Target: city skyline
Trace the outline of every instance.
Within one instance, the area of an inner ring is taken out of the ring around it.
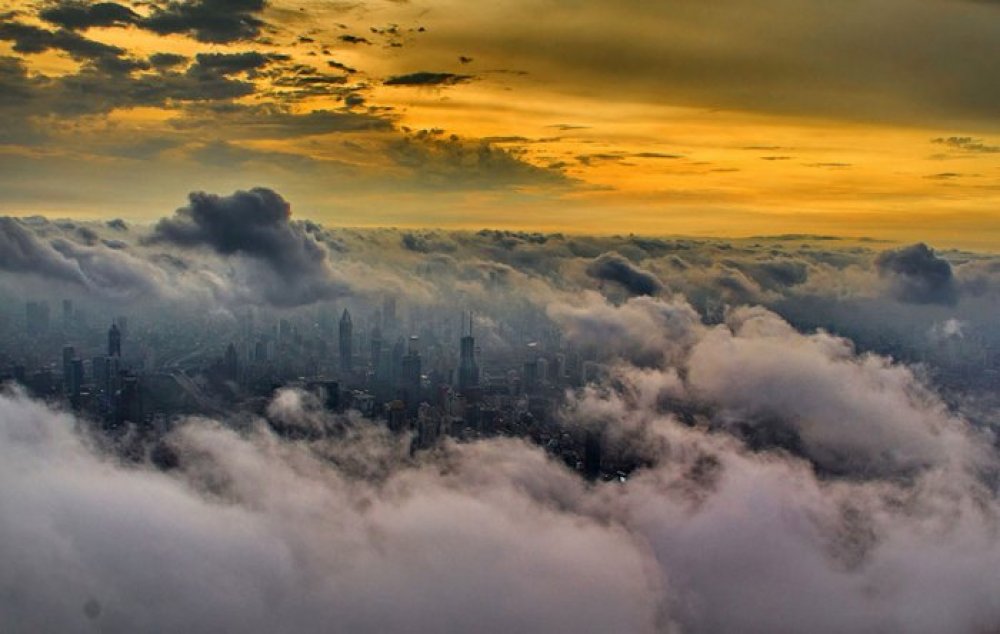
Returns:
[[[1000,115],[1000,3],[996,0],[298,0],[0,0],[0,633],[466,634],[724,634],[1000,634]]]

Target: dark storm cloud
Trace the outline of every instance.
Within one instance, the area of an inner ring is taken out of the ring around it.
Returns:
[[[173,217],[160,219],[147,240],[147,244],[169,244],[182,248],[205,247],[223,256],[242,255],[265,264],[277,278],[264,286],[264,295],[268,300],[278,304],[295,305],[332,297],[344,293],[343,284],[335,279],[329,264],[327,251],[310,230],[310,225],[292,222],[290,205],[276,192],[263,188],[255,188],[248,191],[238,191],[228,197],[200,192],[190,193],[188,206],[178,209]]]
[[[753,278],[762,288],[771,289],[794,286],[806,282],[808,278],[808,267],[802,262],[789,259],[781,260],[766,260],[744,261],[722,260],[723,264],[729,265],[742,271]]]
[[[92,40],[65,29],[53,31],[18,22],[9,21],[0,23],[0,40],[12,41],[14,51],[21,53],[40,53],[51,49],[62,50],[78,60],[96,59],[107,56],[117,57],[125,53],[124,49]]]
[[[939,257],[923,242],[898,249],[885,251],[877,256],[875,262],[879,275],[889,281],[890,291],[894,297],[904,302],[922,304],[954,304],[959,298],[951,266],[948,261]]]
[[[663,286],[656,275],[635,265],[627,259],[615,252],[609,252],[601,255],[587,265],[586,271],[588,275],[599,280],[614,282],[621,285],[632,295],[654,295],[662,290]]]
[[[11,273],[32,274],[76,284],[83,284],[84,280],[79,268],[39,239],[14,218],[0,216],[0,269]]]
[[[160,34],[187,34],[202,42],[215,43],[228,43],[243,40],[251,40],[258,37],[265,24],[257,15],[264,10],[267,3],[263,0],[190,0],[186,1],[172,1],[161,7],[155,7],[149,17],[142,21],[142,27]]]
[[[390,86],[441,86],[454,85],[472,80],[473,76],[442,72],[432,72],[422,71],[413,73],[393,76],[386,79],[383,84]]]
[[[41,19],[64,28],[74,30],[95,27],[123,26],[137,23],[140,19],[139,15],[126,6],[111,2],[104,2],[90,3],[71,0],[57,3],[42,9],[38,14]]]
[[[195,56],[196,64],[190,71],[196,73],[203,72],[212,72],[225,75],[243,72],[262,68],[273,61],[273,57],[254,51],[236,53],[200,53]]]
[[[188,61],[188,58],[182,55],[170,53],[154,53],[149,58],[150,64],[157,68],[165,69],[175,67],[184,64]]]
[[[108,220],[105,224],[110,228],[116,231],[124,232],[128,231],[128,224],[123,220],[119,218]]]

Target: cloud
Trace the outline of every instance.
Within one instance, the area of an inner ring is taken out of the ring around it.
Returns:
[[[303,632],[332,628],[353,631],[418,631],[542,632],[624,628],[631,632],[655,632],[660,579],[646,565],[644,549],[620,527],[557,509],[548,499],[560,485],[567,497],[584,493],[581,483],[518,441],[500,441],[450,450],[451,475],[430,464],[399,470],[385,434],[363,433],[347,444],[391,465],[383,484],[354,479],[349,464],[340,464],[308,447],[287,443],[260,427],[246,436],[205,420],[180,427],[168,440],[179,467],[163,473],[147,465],[126,469],[104,459],[73,431],[73,419],[16,396],[0,397],[1,497],[6,511],[0,520],[5,565],[0,573],[0,620],[10,632],[50,627],[67,631],[94,626],[109,632],[144,630]]]
[[[950,263],[939,257],[925,244],[919,243],[898,249],[885,251],[878,255],[875,262],[879,275],[889,281],[891,294],[900,301],[921,304],[953,304],[959,299]]]
[[[273,57],[254,51],[248,51],[237,53],[200,53],[196,55],[196,66],[191,69],[193,73],[212,72],[226,75],[259,69],[267,65],[272,61]]]
[[[111,2],[98,2],[91,4],[69,0],[60,2],[42,9],[38,14],[41,19],[70,30],[81,30],[93,27],[124,26],[138,23],[141,17],[127,6]]]
[[[125,53],[124,49],[89,39],[67,30],[50,31],[39,27],[12,21],[0,22],[0,40],[13,41],[13,51],[24,53],[41,53],[51,49],[63,50],[76,59],[89,60],[105,57],[117,57]]]
[[[202,42],[213,43],[228,43],[244,40],[251,40],[258,37],[265,24],[257,15],[265,9],[265,0],[173,0],[162,7],[154,7],[153,11],[142,23],[142,27],[162,35],[169,34],[187,34]]]
[[[469,81],[473,78],[473,76],[450,73],[421,71],[408,74],[392,76],[385,80],[384,84],[390,86],[442,86],[453,85]]]
[[[34,235],[15,219],[10,217],[0,217],[0,268],[8,272],[32,274],[52,277],[56,279],[75,284],[83,284],[84,280],[78,268],[57,253],[58,252],[38,240]]]
[[[1000,153],[1000,146],[994,146],[985,144],[982,140],[967,136],[963,137],[952,136],[947,138],[941,137],[933,139],[931,143],[942,144],[954,149],[968,152],[993,154],[994,153]]]
[[[264,294],[268,300],[283,305],[297,305],[335,297],[347,292],[343,282],[337,279],[331,268],[326,249],[317,239],[310,224],[291,222],[291,207],[278,193],[264,188],[255,188],[225,196],[196,192],[189,195],[189,205],[177,210],[173,216],[159,220],[146,242],[150,244],[170,244],[180,248],[206,247],[223,256],[244,256],[265,266],[275,279],[264,284]]]
[[[636,266],[619,254],[614,252],[609,252],[601,255],[587,265],[586,273],[595,279],[618,283],[632,295],[654,295],[661,291],[663,286],[659,279],[652,273]]]

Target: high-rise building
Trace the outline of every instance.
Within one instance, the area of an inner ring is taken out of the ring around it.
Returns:
[[[93,382],[97,391],[106,393],[110,393],[110,367],[109,358],[105,356],[94,356],[91,363],[92,368]]]
[[[68,387],[69,389],[69,394],[73,397],[79,397],[84,381],[84,368],[82,360],[73,358],[70,363],[70,379]]]
[[[47,333],[49,329],[50,314],[48,302],[44,301],[38,302],[27,302],[26,307],[26,328],[29,335],[38,335]]]
[[[377,372],[379,364],[381,360],[382,342],[381,330],[377,323],[372,330],[370,338],[370,364],[373,370]]]
[[[64,345],[62,352],[63,370],[63,383],[64,389],[67,394],[71,393],[72,377],[72,363],[75,356],[75,350],[73,345]]]
[[[112,324],[108,332],[108,356],[113,357],[121,357],[121,347],[122,333],[117,323],[112,323]]]
[[[470,312],[468,327],[468,334],[464,334],[461,338],[460,343],[460,351],[459,374],[458,380],[459,384],[459,390],[464,392],[479,386],[479,369],[475,359],[475,340],[473,336],[473,318]],[[464,329],[464,316],[463,318],[463,331]]]
[[[422,366],[422,360],[418,350],[419,336],[410,336],[408,353],[401,359],[401,376],[398,386],[403,395],[409,412],[414,414],[421,400]]]
[[[238,357],[236,347],[232,342],[227,347],[224,358],[224,367],[226,379],[233,382],[237,382],[239,377]]]
[[[342,315],[339,326],[339,345],[340,367],[341,371],[345,373],[351,373],[353,364],[353,327],[349,311],[345,309]]]
[[[390,335],[395,327],[396,319],[396,297],[388,295],[383,300],[382,315],[382,329]]]

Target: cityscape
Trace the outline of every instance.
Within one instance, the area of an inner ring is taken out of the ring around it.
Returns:
[[[88,322],[89,311],[68,299],[51,303],[61,309],[56,314],[47,300],[25,302],[24,332],[5,331],[6,346],[0,355],[12,363],[0,379],[22,386],[32,395],[67,407],[113,438],[131,427],[151,437],[168,433],[174,423],[191,415],[223,415],[236,409],[263,416],[274,391],[290,387],[308,392],[329,412],[355,411],[392,432],[412,434],[412,450],[431,448],[443,436],[466,440],[501,435],[529,438],[590,478],[625,477],[626,463],[609,463],[602,469],[599,440],[581,435],[555,423],[565,392],[599,380],[603,366],[594,356],[561,345],[553,329],[537,332],[539,339],[528,341],[529,330],[518,334],[522,349],[484,358],[474,336],[476,317],[471,311],[454,319],[413,311],[403,316],[395,297],[387,296],[379,307],[370,308],[367,319],[354,318],[347,307],[338,316],[335,306],[318,307],[294,318],[265,316],[252,307],[240,312],[230,332],[161,332],[121,315],[114,317],[102,340],[99,327]],[[61,362],[47,361],[60,341],[72,342],[61,345]],[[229,344],[212,346],[208,342],[230,334]]]
[[[1000,83],[1000,4],[995,0],[733,0],[652,2],[584,0],[0,0],[0,634],[467,634],[1000,634]]]

